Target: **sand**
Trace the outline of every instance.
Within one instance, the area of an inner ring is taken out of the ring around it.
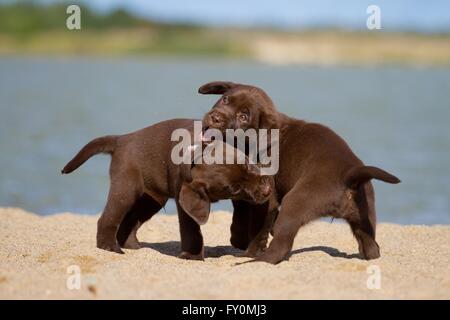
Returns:
[[[158,214],[142,227],[138,235],[145,247],[137,251],[129,250],[122,256],[95,248],[96,216],[88,216],[66,213],[43,217],[14,208],[2,208],[0,214],[0,299],[265,299],[390,299],[450,299],[450,226],[405,226],[381,223],[378,227],[378,239],[382,252],[382,258],[371,261],[360,260],[357,256],[357,246],[347,225],[342,223],[315,222],[301,229],[296,239],[290,259],[275,266],[262,263],[235,265],[248,259],[239,256],[240,252],[229,245],[229,230],[231,214],[223,212],[212,213],[209,223],[202,228],[205,240],[206,261],[189,261],[178,259],[179,245],[178,221],[175,215]],[[82,270],[80,277],[74,276],[78,267]],[[381,277],[374,275],[378,270]]]

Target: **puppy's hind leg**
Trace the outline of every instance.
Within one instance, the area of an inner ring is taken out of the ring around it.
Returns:
[[[137,249],[141,248],[136,234],[141,225],[147,221],[161,209],[163,205],[159,203],[147,194],[143,194],[135,203],[131,210],[127,214],[120,225],[119,229],[117,233],[117,239],[119,244],[122,248],[131,249]]]
[[[376,214],[375,210],[373,188],[369,182],[364,185],[360,186],[357,192],[355,200],[358,209],[355,213],[348,217],[346,219],[350,226],[354,235],[358,242],[359,252],[362,257],[367,260],[375,259],[380,257],[380,251],[379,246],[375,240],[376,228]]]
[[[141,195],[137,187],[136,180],[129,175],[120,178],[119,180],[117,176],[112,179],[107,203],[103,212],[97,224],[97,246],[98,248],[119,253],[123,253],[116,239],[117,234],[119,227],[125,216],[130,210]]]

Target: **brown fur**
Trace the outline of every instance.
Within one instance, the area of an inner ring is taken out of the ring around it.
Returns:
[[[242,164],[201,164],[191,165],[187,164],[175,165],[171,160],[171,150],[176,143],[169,140],[174,129],[185,128],[193,132],[193,119],[175,119],[161,122],[130,134],[118,136],[108,136],[95,139],[86,145],[62,170],[63,175],[72,172],[92,156],[102,152],[112,155],[110,170],[110,189],[107,204],[98,222],[97,237],[97,247],[123,254],[121,247],[132,249],[140,248],[136,235],[138,228],[160,210],[170,198],[175,198],[178,211],[181,239],[181,258],[194,259],[203,259],[203,240],[199,225],[207,222],[210,210],[210,203],[223,199],[237,199],[251,201],[255,203],[265,203],[269,198],[273,183],[269,177],[260,176],[257,167],[248,163]]]
[[[373,178],[392,183],[399,183],[399,179],[376,167],[367,167],[351,150],[344,140],[326,126],[292,118],[276,111],[273,102],[263,90],[257,87],[229,82],[213,82],[201,86],[198,93],[223,95],[204,117],[203,122],[204,128],[215,128],[223,131],[227,129],[280,128],[280,168],[275,177],[276,191],[281,208],[273,229],[274,237],[267,251],[256,260],[277,263],[284,259],[292,248],[294,239],[300,227],[315,219],[326,216],[331,216],[344,219],[348,222],[359,245],[359,251],[364,259],[374,259],[380,256],[379,247],[375,240],[376,226],[376,218],[373,187],[369,180]],[[264,221],[265,213],[263,208],[235,200],[233,218],[231,243],[238,248],[246,249]]]

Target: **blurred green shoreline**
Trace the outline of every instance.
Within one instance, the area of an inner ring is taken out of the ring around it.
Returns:
[[[450,66],[450,34],[391,33],[382,31],[352,32],[337,30],[280,31],[269,29],[210,28],[201,26],[179,24],[175,25],[153,22],[135,17],[123,10],[114,11],[106,15],[99,15],[82,6],[81,30],[67,30],[66,25],[66,5],[39,6],[28,2],[0,5],[0,55],[127,56],[159,56],[237,58],[256,60],[264,63],[286,65],[294,64],[343,65],[372,65],[389,64],[423,66]]]

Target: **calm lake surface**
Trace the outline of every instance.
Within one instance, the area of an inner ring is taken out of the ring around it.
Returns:
[[[379,221],[403,223],[450,224],[450,69],[414,69],[394,67],[314,67],[270,66],[253,63],[206,60],[124,59],[119,60],[58,58],[0,58],[0,206],[17,206],[43,215],[68,211],[94,215],[102,210],[107,196],[109,156],[95,156],[73,174],[62,177],[60,170],[84,144],[97,136],[130,132],[165,119],[182,117],[199,118],[213,105],[218,96],[199,96],[196,89],[202,84],[212,80],[231,80],[259,85],[267,90],[281,111],[292,116],[328,125],[344,138],[360,158],[367,164],[378,166],[398,176],[403,182],[397,186],[375,181],[376,202]],[[221,201],[214,209],[231,209],[230,201]],[[166,208],[166,213],[176,213],[171,202]]]

